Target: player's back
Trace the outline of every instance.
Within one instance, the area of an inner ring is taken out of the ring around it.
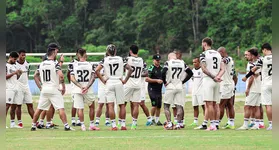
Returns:
[[[71,72],[71,75],[74,75],[77,82],[79,82],[81,85],[85,87],[89,83],[93,70],[93,66],[90,62],[84,61],[85,62],[78,61],[74,63],[73,64],[73,72]],[[81,89],[75,85],[74,86],[73,93],[81,93]],[[89,92],[92,92],[90,89]]]
[[[166,87],[169,88],[182,89],[182,84],[183,78],[182,80],[183,74],[183,72],[185,72],[186,65],[183,60],[179,60],[177,59],[175,60],[173,59],[166,62],[164,67],[167,67],[168,69],[166,76],[166,81],[170,84]]]
[[[135,57],[131,56],[126,58],[126,63],[130,65],[133,71],[130,78],[127,82],[125,86],[127,87],[140,88],[142,83],[141,78],[143,77],[141,77],[144,66],[144,63],[142,58],[140,57]],[[126,77],[128,73],[128,72],[126,69]]]
[[[194,68],[192,69],[193,75],[192,80],[193,78],[193,83],[192,94],[195,95],[201,95],[203,94],[202,91],[203,73],[201,68],[198,69]]]
[[[119,79],[123,77],[123,71],[124,73],[123,65],[124,67],[123,59],[121,57],[117,56],[108,56],[104,58],[101,63],[103,65],[104,69],[104,73],[106,77],[108,77],[109,80],[117,80],[121,81]]]
[[[38,69],[40,74],[40,78],[42,83],[42,92],[45,93],[52,93],[54,89],[55,90],[59,89],[59,77],[57,73],[58,70],[61,70],[60,66],[53,60],[44,60],[40,65]]]
[[[200,57],[201,62],[205,62],[206,63],[206,67],[209,72],[213,75],[215,76],[219,73],[222,59],[220,54],[215,50],[208,50],[204,51],[201,55],[201,59]],[[204,76],[207,76],[205,73]]]
[[[230,57],[227,57],[223,58],[225,62],[225,68],[224,66],[225,71],[221,79],[222,79],[222,80],[221,84],[224,85],[230,84],[234,84],[233,78],[234,70],[234,63],[232,58]]]
[[[264,56],[263,60],[262,58],[262,84],[265,85],[272,85],[272,55],[266,55],[268,56]],[[261,63],[261,62],[257,62],[260,63]],[[259,61],[261,61],[260,59]]]

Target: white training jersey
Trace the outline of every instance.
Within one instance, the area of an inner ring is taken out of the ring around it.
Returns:
[[[30,68],[29,61],[28,63],[25,59],[25,62],[22,64],[20,64],[17,60],[16,64],[17,68],[23,71],[22,72],[22,73],[18,80],[18,84],[21,89],[29,89],[28,78],[29,78],[28,75]]]
[[[124,67],[125,65],[122,58],[118,56],[108,56],[104,58],[100,63],[100,65],[102,65],[104,69],[104,74],[109,80],[113,79],[111,80],[117,80],[122,78],[123,77]]]
[[[192,88],[192,95],[202,95],[203,93],[202,88],[203,90],[202,86],[203,80],[203,72],[201,68],[196,69],[195,67],[194,69],[192,69],[193,74],[192,79],[193,82],[191,83],[193,83]]]
[[[73,72],[72,70],[71,75],[74,75],[75,78],[77,82],[78,82],[83,86],[85,87],[89,82],[94,70],[93,71],[93,66],[90,62],[84,61],[85,62],[78,61],[74,63],[73,64]],[[81,88],[77,87],[74,83],[72,93],[82,93],[82,92]],[[88,90],[88,93],[92,93],[92,90]]]
[[[265,56],[261,59],[259,59],[256,65],[260,67],[261,67],[262,79],[262,85],[272,85],[272,55],[267,55]]]
[[[221,78],[222,80],[220,84],[223,85],[233,85],[234,83],[233,79],[234,71],[234,63],[232,58],[230,57],[224,57],[223,59],[224,65],[225,63],[224,67],[225,71],[222,77]]]
[[[188,67],[183,60],[173,59],[168,61],[167,61],[164,66],[164,68],[167,68],[166,79],[167,84],[168,82],[168,86],[165,88],[172,89],[183,89],[183,86],[182,81],[184,80],[183,76],[183,72],[185,72]]]
[[[133,72],[132,73],[129,79],[125,85],[126,87],[133,88],[140,88],[142,83],[141,80],[142,77],[141,77],[144,67],[144,63],[142,58],[140,57],[139,57],[130,56],[125,59],[124,58],[124,63],[126,63],[130,66],[131,66]],[[126,70],[126,77],[128,73],[128,70]]]
[[[98,91],[106,89],[105,88],[105,84],[104,86],[103,82],[100,82],[102,81],[98,79]],[[98,63],[93,63],[93,70],[94,74],[98,65]],[[104,75],[104,69],[103,67],[100,71],[100,73],[105,79],[106,77]]]
[[[258,77],[254,76],[254,80],[251,86],[250,91],[251,92],[257,93],[261,93],[261,79],[260,70],[258,70],[254,73],[258,75],[256,76]],[[252,62],[250,66],[250,70],[249,71],[257,64],[257,61],[253,61],[255,62]],[[249,82],[248,80],[245,82]]]
[[[17,90],[18,84],[17,76],[16,74],[14,75],[8,79],[6,79],[6,89],[13,90]],[[16,70],[18,70],[16,66],[16,64],[12,64],[6,63],[6,74],[10,74],[16,72]]]
[[[206,64],[206,67],[209,72],[213,75],[215,76],[219,73],[222,60],[222,58],[220,54],[215,50],[207,50],[203,52],[200,56],[200,60],[201,62]],[[204,74],[204,78],[205,77],[208,75]]]
[[[53,91],[59,89],[59,74],[58,76],[57,71],[61,70],[61,68],[59,64],[58,64],[53,60],[44,60],[39,66],[37,70],[39,71],[40,75],[40,77],[42,85],[42,93],[53,93]]]
[[[77,59],[73,59],[68,66],[68,71],[71,73],[73,70],[73,65],[75,62],[79,62],[78,61]],[[74,87],[74,85],[71,81],[70,83],[72,90]],[[71,93],[73,93],[72,91]]]

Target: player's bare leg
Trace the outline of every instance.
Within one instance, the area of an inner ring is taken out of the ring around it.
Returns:
[[[220,109],[219,104],[218,104],[214,102],[214,106],[215,110],[214,109],[215,113],[215,124],[217,129],[219,129],[219,123],[220,113]]]
[[[45,112],[45,110],[37,109],[36,108],[32,121],[32,126],[31,131],[35,131],[36,129],[36,123],[38,120],[41,114],[42,117],[42,114],[40,113]],[[40,127],[40,123],[38,126]]]
[[[21,106],[23,105],[17,105],[16,110],[16,114],[18,122],[18,126],[23,127],[21,117],[22,113],[21,109],[23,108]]]
[[[155,126],[156,123],[155,122],[155,113],[157,108],[154,106],[153,105],[150,111],[152,112],[150,112],[152,117],[152,122]]]
[[[172,107],[173,110],[174,122],[176,125],[178,121],[177,120],[177,109],[175,105],[174,107]]]
[[[159,120],[161,108],[156,108],[156,116],[155,121],[157,125],[162,126],[161,122]]]
[[[54,115],[55,111],[55,110],[52,104],[51,104],[49,109],[46,113],[46,129],[50,129],[55,127],[54,126],[52,122],[52,119]]]
[[[264,124],[263,115],[264,113],[262,104],[260,104],[260,109],[259,107],[260,111],[260,121],[259,128],[265,128]]]
[[[256,111],[255,112],[255,119],[256,117],[255,125],[249,129],[255,130],[258,130],[259,129],[260,117],[260,107],[259,106],[255,106]]]
[[[112,103],[108,103],[109,116],[111,121],[112,126],[112,130],[117,130],[115,118],[115,117],[114,102],[110,102]]]
[[[214,121],[215,119],[215,114],[216,116],[214,109],[215,107],[213,106],[215,106],[213,101],[206,101],[206,103],[207,107],[206,106],[207,109],[206,110],[207,116],[208,114],[208,119],[210,119],[210,128],[209,126],[208,130],[215,130],[216,128]]]
[[[197,127],[193,129],[200,130],[206,130],[207,128],[208,121],[207,108],[208,110],[206,103],[204,104],[206,105],[202,105],[204,117],[204,121],[203,121],[202,125],[201,125],[198,127]]]
[[[82,131],[86,131],[86,129],[84,123],[84,109],[78,109],[78,113],[81,124],[81,129]]]
[[[198,125],[198,121],[199,111],[199,106],[193,106],[194,114],[193,112],[194,119],[193,123],[189,126],[192,127],[193,127]]]
[[[26,104],[28,112],[31,118],[33,119],[34,114],[34,110],[33,105],[31,102],[30,104]]]
[[[6,104],[6,116],[7,118],[8,111],[11,105],[7,103]],[[6,128],[8,128],[7,125]]]
[[[98,103],[98,105],[96,113],[96,119],[95,126],[99,126],[100,120],[100,118],[102,114],[102,109],[104,105],[104,103]]]
[[[89,107],[89,117],[90,121],[89,130],[100,130],[100,129],[94,126],[94,122],[95,110],[95,104],[93,101],[92,103]]]
[[[272,130],[272,105],[267,105],[265,106],[266,108],[266,112],[269,123],[269,128],[268,126],[267,130]]]
[[[168,123],[164,125],[164,128],[167,130],[172,130],[173,129],[173,125],[171,121],[171,117],[170,104],[168,104],[164,103],[164,110],[167,122]]]
[[[147,118],[146,126],[150,126],[152,123],[152,118],[149,113],[149,111],[145,104],[145,102],[143,99],[140,103],[140,105],[143,111]]]
[[[234,103],[231,98],[230,101],[229,99],[226,106],[227,106],[228,113],[227,111],[228,114],[227,114],[229,122],[228,122],[226,127],[224,128],[234,129],[235,128],[234,125],[235,112],[234,107]]]
[[[105,115],[106,118],[105,123],[106,126],[111,126],[109,118],[109,115],[108,104],[106,104],[106,108]]]
[[[139,113],[139,103],[137,102],[131,102],[132,110],[133,112],[132,113],[133,121],[131,129],[136,129],[137,125],[137,121]]]
[[[250,117],[249,115],[250,119],[250,123],[249,126],[250,128],[254,126],[255,124],[255,122],[256,118],[255,120],[256,107],[255,106],[251,106],[249,107],[250,113]]]
[[[72,121],[72,125],[75,126],[76,126],[76,119],[77,109],[73,107],[73,103],[72,105],[71,113]]]
[[[11,120],[10,125],[11,128],[22,128],[15,125],[15,117],[17,105],[15,104],[11,104],[10,108],[11,106],[10,112],[10,116]]]
[[[60,108],[59,110],[58,108],[60,118],[63,124],[64,124],[64,128],[66,131],[73,130],[75,129],[72,129],[69,125],[67,121],[67,118],[64,108]]]
[[[244,121],[243,125],[239,128],[237,129],[240,130],[248,130],[248,124],[249,118],[251,115],[251,110],[250,112],[251,108],[249,108],[253,106],[249,106],[247,105],[245,106],[244,107]]]
[[[127,130],[126,125],[126,109],[125,104],[120,104],[119,107],[120,109],[119,114],[119,118],[121,121],[121,130]]]
[[[219,106],[220,110],[220,118],[218,118],[219,122],[220,124],[224,116],[225,111],[225,107],[228,101],[228,99],[221,99]]]
[[[184,111],[182,106],[180,105],[176,105],[177,111],[177,117],[178,123],[175,128],[176,130],[180,129],[183,124],[182,119],[183,119],[183,115]]]

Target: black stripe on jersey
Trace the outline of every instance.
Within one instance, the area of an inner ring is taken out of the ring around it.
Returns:
[[[226,64],[227,64],[232,60],[228,57],[224,57],[226,58],[223,58],[223,62]]]
[[[205,61],[205,54],[203,53],[201,54],[200,55],[200,59],[201,63],[203,61]]]
[[[166,62],[165,61],[163,69],[164,68],[168,68],[168,62]]]
[[[104,58],[98,63],[103,66],[104,62]]]
[[[189,68],[186,64],[187,63],[184,63],[185,71]]]
[[[263,64],[263,63],[262,59],[258,59],[257,64],[256,62],[256,66],[260,66],[260,68]]]

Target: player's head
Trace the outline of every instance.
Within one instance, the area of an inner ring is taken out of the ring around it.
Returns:
[[[199,68],[200,66],[200,58],[199,57],[195,57],[193,60],[194,69],[195,68]]]
[[[272,52],[272,48],[270,44],[268,43],[264,43],[261,47],[261,49],[264,55],[268,55],[267,54]]]
[[[153,61],[154,65],[158,66],[159,65],[160,65],[161,56],[159,54],[155,54],[154,56],[153,54]]]
[[[116,54],[116,50],[117,52],[116,46],[112,44],[109,44],[106,49],[107,54],[110,56],[115,56]]]
[[[137,55],[139,50],[138,48],[139,47],[135,45],[131,45],[130,48],[129,55]]]
[[[11,52],[10,52],[9,56],[9,60],[8,61],[12,64],[14,64],[18,58],[19,56],[19,54],[17,52],[13,51]]]
[[[250,55],[249,60],[247,61],[252,61],[258,58],[258,49],[254,47],[250,49],[249,48],[248,52]]]
[[[220,53],[220,55],[223,57],[227,57],[227,53],[225,47],[221,47],[216,50]]]
[[[249,61],[249,57],[251,57],[249,52],[248,51],[247,49],[244,54],[245,57],[247,61]]]
[[[176,54],[172,52],[168,54],[168,60],[175,59],[177,59]]]
[[[182,52],[179,50],[174,50],[175,55],[176,53],[176,58],[178,59],[182,59]]]
[[[213,44],[213,40],[211,38],[207,37],[203,39],[202,42],[202,47],[203,51],[204,51],[209,48],[211,48],[212,44]]]
[[[87,57],[86,50],[81,48],[79,48],[77,52],[77,56],[80,61],[81,58],[86,59]]]
[[[26,57],[26,51],[24,49],[20,49],[18,52],[19,56],[18,59],[21,61],[25,61]]]
[[[60,46],[58,44],[54,43],[50,43],[48,46],[47,52],[47,56],[49,57],[52,56],[56,57],[57,54],[60,48]]]

